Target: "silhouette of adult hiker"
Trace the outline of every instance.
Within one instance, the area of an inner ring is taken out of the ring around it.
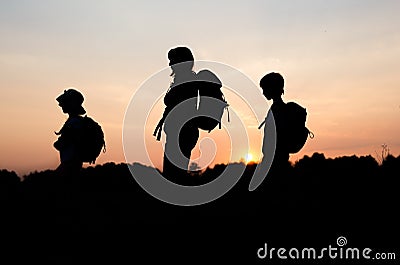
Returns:
[[[164,98],[165,109],[163,115],[154,132],[159,141],[163,125],[165,122],[164,130],[166,137],[164,152],[163,169],[163,176],[167,179],[178,184],[184,184],[188,176],[187,172],[192,149],[195,147],[199,137],[199,130],[194,119],[197,106],[197,101],[198,91],[195,84],[196,78],[196,74],[193,70],[194,62],[194,58],[190,49],[186,47],[176,47],[168,51],[169,66],[171,67],[173,80]]]

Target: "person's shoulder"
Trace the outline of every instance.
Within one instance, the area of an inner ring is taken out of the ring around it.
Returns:
[[[78,128],[82,127],[82,125],[84,121],[84,117],[80,116],[76,116],[68,118],[67,122],[66,120],[66,125],[71,128]]]
[[[286,109],[286,103],[282,102],[274,102],[271,106],[272,111],[284,111],[282,110]]]

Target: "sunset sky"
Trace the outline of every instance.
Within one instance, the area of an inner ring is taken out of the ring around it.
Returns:
[[[182,45],[190,47],[196,59],[222,63],[239,70],[257,85],[263,75],[272,71],[280,72],[286,78],[284,101],[296,101],[306,107],[308,112],[307,126],[316,134],[315,139],[309,141],[301,152],[290,157],[294,161],[318,151],[329,157],[348,155],[374,155],[380,152],[382,144],[387,144],[392,154],[400,156],[400,19],[398,14],[400,1],[345,0],[341,1],[167,1],[76,0],[66,1],[53,0],[31,1],[0,1],[0,169],[14,170],[21,175],[35,170],[54,169],[59,163],[58,152],[51,146],[57,138],[53,131],[59,131],[66,118],[54,99],[67,88],[74,87],[85,95],[84,106],[89,114],[102,125],[106,135],[107,153],[101,155],[97,162],[125,162],[122,141],[124,115],[133,94],[151,76],[168,66],[167,53],[170,48]],[[262,96],[260,90],[256,108],[264,108],[266,113],[270,104]],[[161,143],[155,141],[151,144],[153,156],[161,158]],[[261,148],[256,139],[249,152],[257,157]],[[224,140],[224,129],[211,135],[217,143]],[[247,150],[235,155],[234,159],[247,156]],[[156,121],[161,114],[162,105],[158,105],[160,113],[153,113]],[[138,162],[146,162],[144,154],[138,157]],[[241,110],[239,101],[232,109]],[[155,166],[160,166],[159,161],[155,161]]]

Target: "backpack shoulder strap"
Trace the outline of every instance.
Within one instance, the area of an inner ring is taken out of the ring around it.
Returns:
[[[258,129],[260,129],[265,125],[266,121],[266,119],[264,119],[264,120],[258,127]]]

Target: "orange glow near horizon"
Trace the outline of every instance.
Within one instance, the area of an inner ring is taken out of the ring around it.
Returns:
[[[161,4],[162,8],[154,9],[154,2],[112,1],[87,4],[83,1],[63,2],[61,9],[58,2],[43,0],[40,5],[32,1],[1,1],[0,6],[2,40],[0,44],[0,168],[16,171],[20,176],[30,172],[56,168],[59,163],[59,154],[52,146],[57,137],[53,132],[60,129],[67,118],[54,99],[68,87],[76,87],[85,97],[84,106],[88,114],[101,124],[105,133],[107,152],[98,156],[97,164],[126,162],[123,150],[123,124],[126,110],[132,96],[149,77],[168,66],[167,52],[170,48],[182,45],[190,47],[196,59],[223,63],[238,69],[256,85],[265,74],[272,71],[281,73],[285,79],[284,101],[296,101],[307,109],[307,127],[316,134],[299,153],[289,156],[292,163],[315,152],[323,153],[326,157],[371,155],[376,158],[380,153],[382,144],[387,144],[390,153],[396,156],[400,155],[400,74],[400,58],[399,1],[367,1],[357,4],[353,1],[316,1],[302,3],[281,1],[201,2],[203,10],[215,10],[204,19],[204,13],[187,4]],[[192,160],[202,166],[245,159],[246,154],[252,154],[254,162],[261,159],[262,136],[257,128],[260,122],[252,113],[252,107],[264,110],[266,115],[271,102],[267,102],[260,91],[256,103],[249,107],[243,99],[250,95],[237,95],[226,86],[223,91],[229,102],[232,120],[228,124],[226,112],[223,117],[223,128],[201,133],[200,139],[192,154]],[[151,135],[163,111],[162,94],[159,99],[155,104],[143,129],[149,157],[145,154],[138,154],[136,161],[162,167],[163,145]],[[243,142],[233,145],[229,139],[237,135],[241,122],[248,132],[249,145]],[[207,28],[207,38],[198,31]]]

